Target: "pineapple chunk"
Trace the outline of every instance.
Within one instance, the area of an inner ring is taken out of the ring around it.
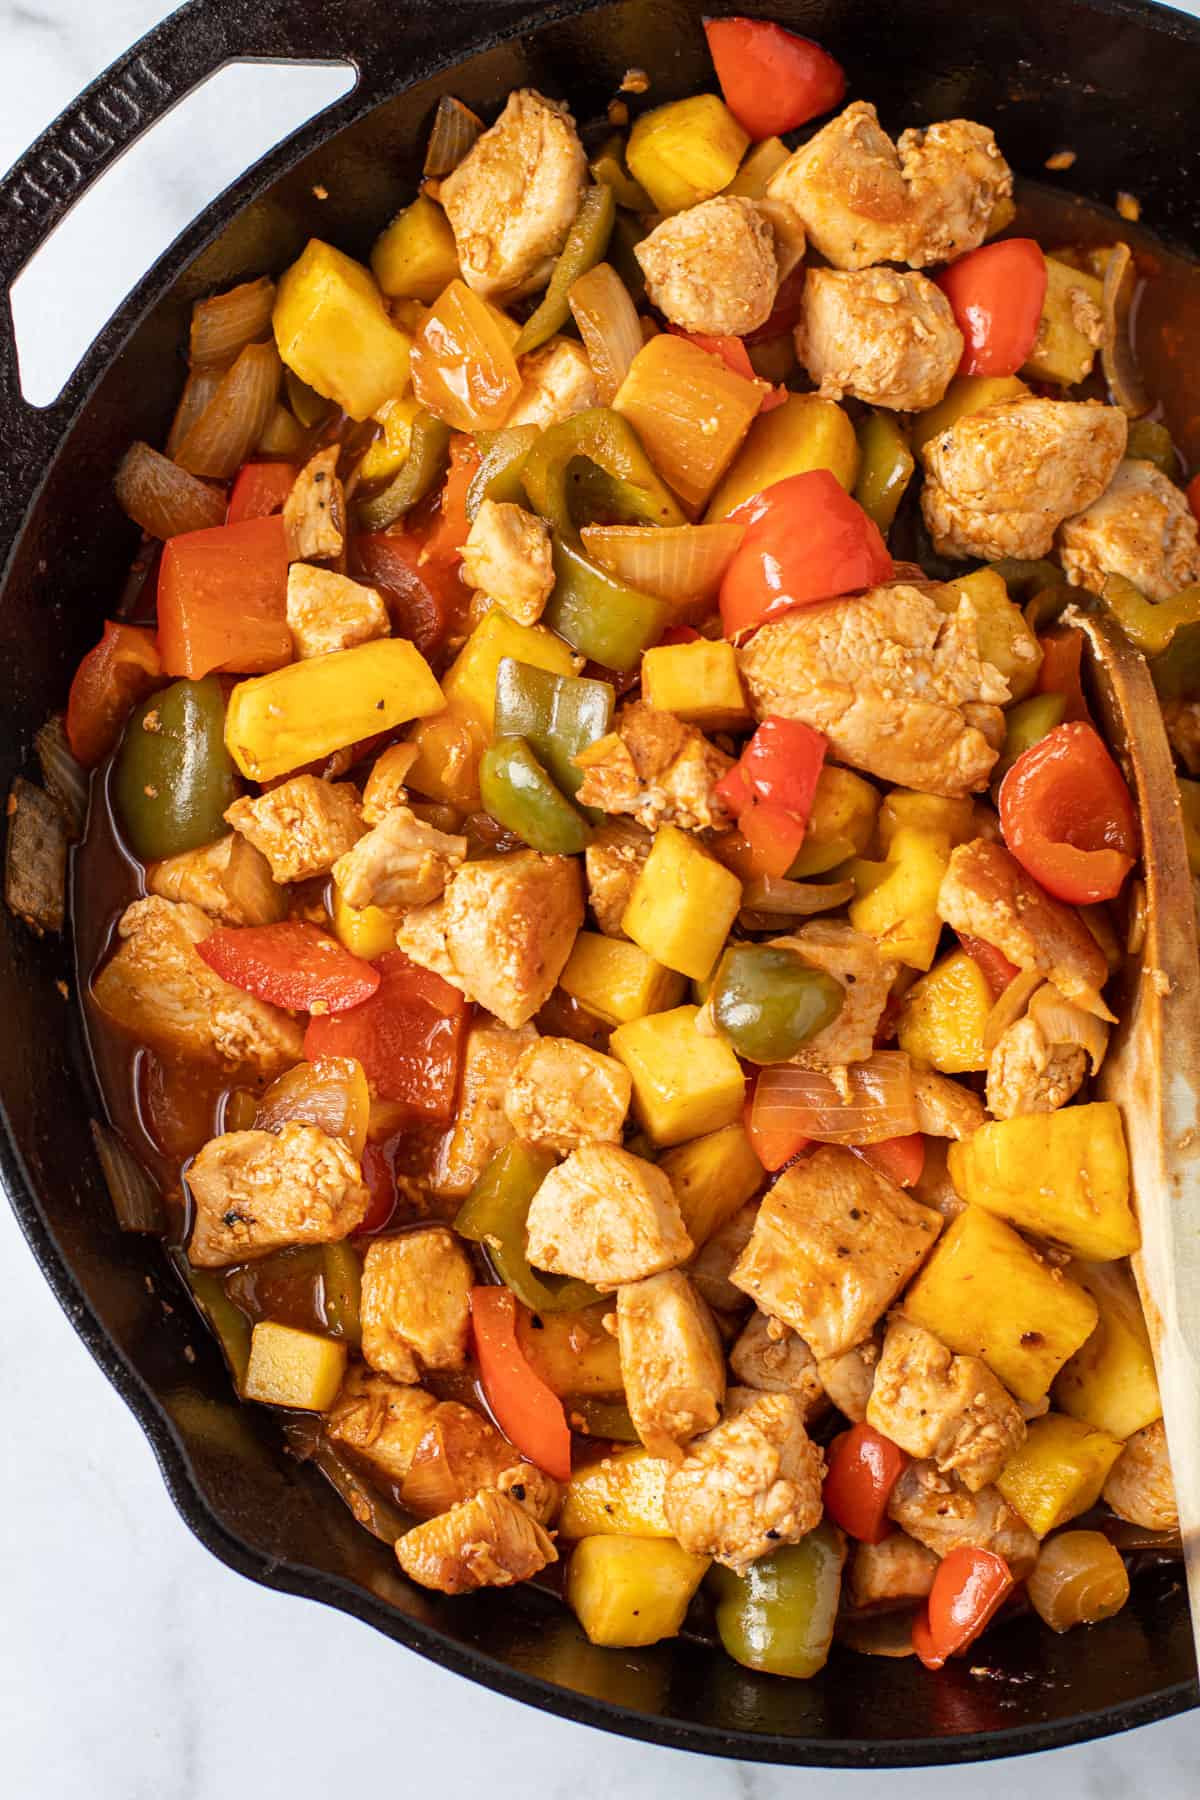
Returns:
[[[879,839],[883,855],[888,857],[897,832],[906,827],[927,833],[944,834],[949,838],[951,849],[971,841],[978,835],[974,802],[968,797],[956,798],[942,797],[896,788],[888,794],[879,809],[878,823]]]
[[[603,1319],[612,1313],[612,1300],[604,1300],[597,1305],[572,1312],[539,1314],[536,1327],[532,1315],[522,1309],[518,1311],[517,1338],[526,1360],[551,1391],[563,1398],[584,1395],[620,1395],[624,1389],[617,1338],[604,1329]]]
[[[976,960],[960,949],[945,956],[931,971],[916,982],[906,995],[897,1030],[899,1048],[948,1075],[986,1069],[988,1060],[983,1045],[984,1029],[993,1004],[993,995]]]
[[[612,1035],[609,1052],[627,1067],[633,1080],[633,1109],[654,1145],[669,1147],[717,1130],[740,1118],[745,1099],[745,1079],[735,1054],[722,1038],[701,1035],[695,1027],[700,1008],[688,1005],[623,1024]]]
[[[761,390],[756,382],[736,373],[720,359],[685,337],[662,332],[643,345],[634,358],[612,405],[633,427],[653,465],[693,515],[703,507],[744,441],[761,404]]]
[[[939,890],[949,862],[950,840],[946,833],[901,826],[893,835],[885,863],[855,860],[847,871],[856,884],[857,897],[848,908],[851,925],[875,939],[882,954],[920,971],[929,971],[943,927],[937,908]]]
[[[326,1411],[333,1403],[345,1373],[348,1352],[346,1343],[315,1333],[266,1320],[254,1325],[243,1392],[246,1398],[280,1406],[318,1412]]]
[[[628,937],[659,962],[697,981],[705,981],[713,970],[741,904],[742,886],[736,876],[702,849],[692,835],[669,825],[658,830],[651,851],[637,878],[621,924]]]
[[[727,641],[702,640],[653,648],[645,652],[641,668],[643,698],[647,704],[710,732],[748,729],[752,719],[742,686],[733,645]]]
[[[391,323],[378,288],[367,268],[315,237],[280,279],[273,317],[274,334],[281,359],[299,378],[360,422],[375,413],[385,402],[403,393],[409,383],[411,338]]]
[[[1009,598],[1006,584],[997,570],[981,568],[966,576],[953,579],[934,595],[937,603],[944,612],[956,613],[961,596],[969,597],[975,609],[978,646],[981,657],[996,668],[1009,684],[1011,699],[1016,702],[1027,697],[1034,691],[1043,658],[1041,647],[1020,609]]]
[[[266,782],[375,734],[389,731],[410,720],[442,711],[443,693],[421,653],[407,640],[390,637],[291,664],[274,672],[237,683],[229,697],[224,740],[241,773],[256,782]]]
[[[710,1565],[709,1557],[690,1554],[671,1539],[593,1536],[580,1541],[572,1554],[566,1577],[566,1598],[592,1644],[614,1648],[647,1646],[678,1635],[691,1600]]]
[[[1049,256],[1045,258],[1047,283],[1041,316],[1033,347],[1024,367],[1024,373],[1041,380],[1069,386],[1082,382],[1091,371],[1096,351],[1094,340],[1076,323],[1081,307],[1075,295],[1082,295],[1085,307],[1090,301],[1098,323],[1102,315],[1103,284],[1095,277]]]
[[[682,1144],[664,1156],[658,1165],[670,1180],[689,1236],[698,1251],[762,1186],[765,1174],[741,1121]]]
[[[671,1465],[640,1447],[606,1457],[574,1471],[566,1487],[559,1522],[560,1535],[568,1540],[600,1535],[611,1535],[644,1538],[673,1538],[664,1510],[665,1484]]]
[[[685,977],[655,961],[635,943],[582,930],[577,936],[570,957],[560,977],[560,986],[586,1009],[610,1025],[616,1026],[675,1006],[684,997]]]
[[[759,141],[749,151],[734,177],[723,191],[728,194],[758,201],[764,198],[770,178],[789,160],[791,153],[781,137],[773,136]]]
[[[985,376],[956,376],[951,382],[942,400],[934,407],[914,417],[912,432],[912,449],[919,454],[928,442],[950,428],[962,418],[1000,401],[1016,399],[1031,392],[1026,384],[1014,376],[999,377]]]
[[[1091,1508],[1099,1499],[1107,1476],[1123,1447],[1119,1439],[1080,1421],[1055,1412],[1030,1422],[1024,1443],[1018,1448],[997,1477],[995,1485],[1006,1500],[1039,1538]]]
[[[750,138],[722,101],[716,95],[700,94],[662,106],[638,118],[630,135],[626,157],[630,173],[651,197],[659,213],[675,213],[717,195],[734,179]]]
[[[1042,1400],[1059,1369],[1089,1337],[1099,1316],[1095,1301],[1080,1287],[1040,1259],[1016,1231],[979,1207],[969,1206],[947,1227],[931,1256],[904,1295],[904,1315],[935,1334],[954,1352],[979,1356],[1019,1399],[1034,1405]]]
[[[391,298],[417,300],[431,305],[460,271],[453,230],[443,210],[423,193],[394,218],[377,240],[371,254],[372,270],[383,293]]]
[[[879,807],[879,794],[871,783],[847,769],[827,764],[820,770],[803,845],[789,873],[796,880],[828,872],[851,857],[864,855],[874,831]]]
[[[813,394],[792,394],[780,406],[756,418],[738,454],[710,500],[706,517],[711,522],[726,518],[739,505],[768,486],[790,476],[820,468],[830,470],[848,492],[853,488],[859,468],[859,447],[854,428],[844,410],[836,403]]]
[[[1129,1271],[1118,1264],[1071,1263],[1068,1274],[1091,1295],[1099,1310],[1099,1321],[1093,1334],[1062,1369],[1054,1387],[1054,1400],[1060,1410],[1123,1441],[1163,1415],[1151,1344],[1137,1291]]]
[[[347,950],[366,961],[372,961],[396,947],[397,930],[402,916],[400,912],[372,905],[360,908],[349,907],[337,885],[332,885],[331,922],[334,934]]]
[[[1140,1246],[1140,1235],[1130,1202],[1129,1166],[1120,1111],[1112,1101],[1065,1107],[1052,1114],[1037,1114],[989,1122],[949,1150],[948,1167],[957,1191],[965,1199],[1005,1219],[1022,1230],[1066,1246],[1078,1257],[1102,1263],[1130,1254]]]

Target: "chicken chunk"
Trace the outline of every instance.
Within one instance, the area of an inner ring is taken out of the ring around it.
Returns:
[[[434,1395],[417,1386],[400,1385],[355,1363],[351,1365],[325,1422],[325,1434],[332,1443],[362,1459],[389,1480],[401,1484],[411,1471],[416,1452],[440,1404]]]
[[[941,1559],[961,1545],[991,1550],[1005,1559],[1017,1581],[1024,1580],[1035,1564],[1040,1542],[992,1485],[972,1494],[956,1475],[940,1473],[931,1460],[910,1463],[893,1486],[888,1505],[889,1518]]]
[[[234,926],[271,924],[283,919],[287,909],[287,895],[273,880],[267,859],[240,834],[233,832],[202,848],[182,852],[147,867],[146,882],[149,892],[167,900],[191,904],[221,923]]]
[[[929,1595],[938,1566],[938,1558],[930,1550],[902,1531],[893,1531],[879,1543],[859,1542],[854,1545],[847,1573],[847,1593],[852,1606],[861,1610],[888,1611],[918,1602]]]
[[[600,931],[606,936],[623,937],[622,921],[636,882],[654,844],[652,835],[631,819],[616,817],[593,832],[585,851],[585,864],[589,905]]]
[[[694,1258],[688,1270],[694,1286],[713,1312],[724,1316],[744,1313],[748,1305],[747,1298],[728,1278],[750,1239],[760,1203],[755,1199],[747,1202],[706,1241]]]
[[[739,665],[757,719],[777,715],[800,720],[827,735],[831,757],[896,784],[954,798],[985,787],[1004,731],[1001,708],[1009,698],[1008,685],[995,667],[981,658],[974,609],[965,597],[954,614],[943,613],[926,591],[907,583],[893,583],[854,597],[803,607],[763,626],[739,653]]]
[[[1179,1511],[1171,1472],[1164,1424],[1161,1418],[1133,1434],[1111,1469],[1103,1489],[1103,1499],[1117,1516],[1149,1530],[1174,1532],[1179,1530]]]
[[[578,1149],[546,1176],[530,1204],[527,1219],[527,1255],[536,1268],[577,1277],[605,1292],[679,1266],[688,1260],[693,1248],[668,1177],[654,1165],[615,1146],[595,1145]]]
[[[453,1596],[488,1587],[509,1587],[524,1581],[558,1559],[554,1544],[544,1529],[522,1506],[505,1494],[487,1489],[438,1516],[412,1529],[396,1542],[395,1552],[402,1571],[419,1584]]]
[[[313,1125],[292,1121],[275,1133],[255,1130],[226,1133],[207,1142],[188,1166],[186,1178],[196,1212],[187,1254],[195,1267],[216,1268],[258,1258],[291,1244],[340,1242],[363,1222],[371,1200],[358,1163],[343,1142]]]
[[[301,660],[346,649],[390,634],[389,613],[377,590],[331,570],[296,561],[289,569],[286,604],[286,615],[296,657]]]
[[[432,1187],[437,1194],[452,1197],[466,1197],[496,1154],[513,1140],[514,1133],[506,1115],[505,1100],[513,1074],[523,1054],[537,1043],[537,1033],[530,1023],[513,1030],[486,1016],[474,1020],[468,1031],[463,1057],[457,1108],[453,1128],[439,1146],[432,1174]]]
[[[520,624],[533,625],[539,620],[555,583],[549,527],[543,520],[519,505],[485,499],[477,512],[464,545],[461,575],[469,586],[484,593]]]
[[[920,274],[877,268],[851,272],[810,268],[805,281],[802,314],[795,331],[797,357],[824,396],[839,401],[846,394],[873,405],[904,412],[927,410],[941,400],[962,359],[963,341],[948,299],[934,283]]]
[[[876,1369],[881,1351],[880,1335],[876,1333],[859,1344],[835,1356],[819,1358],[817,1369],[824,1391],[837,1410],[853,1423],[865,1422]]]
[[[569,858],[523,851],[465,863],[452,876],[439,900],[408,913],[398,932],[398,945],[415,962],[435,972],[514,1029],[529,1021],[548,999],[567,960],[584,917],[579,866]]]
[[[419,751],[414,744],[406,742],[389,746],[374,762],[363,788],[362,805],[362,816],[367,825],[378,825],[394,808],[407,806],[409,797],[405,782]]]
[[[334,444],[314,455],[297,476],[283,509],[283,518],[290,562],[318,562],[340,558],[345,546],[346,516],[344,490],[337,474],[341,445]]]
[[[939,891],[938,914],[953,930],[989,942],[1020,968],[1040,970],[1069,999],[1098,1018],[1113,1019],[1100,994],[1109,974],[1104,954],[1076,909],[1050,897],[1003,846],[978,839],[954,849]]]
[[[119,948],[91,983],[93,997],[103,1012],[117,1024],[154,1046],[267,1078],[302,1060],[304,1032],[291,1015],[226,982],[204,962],[195,949],[214,929],[214,920],[192,905],[152,896],[129,905],[118,924]]]
[[[430,1226],[393,1237],[373,1239],[367,1247],[363,1266],[361,1308],[363,1357],[372,1368],[404,1384],[418,1381],[421,1370],[461,1369],[466,1362],[471,1290],[474,1280],[471,1263],[455,1235],[445,1226]]]
[[[467,838],[444,833],[416,817],[408,807],[398,806],[389,809],[384,818],[337,860],[333,867],[333,878],[347,906],[410,907],[428,904],[442,893],[450,876],[467,858]]]
[[[916,1458],[931,1458],[942,1473],[955,1472],[972,1493],[993,1481],[1026,1436],[1025,1422],[1017,1404],[986,1365],[974,1356],[953,1354],[936,1336],[900,1316],[890,1321],[867,1409],[867,1423]]]
[[[678,1462],[681,1446],[718,1423],[725,1394],[724,1348],[711,1314],[685,1274],[673,1269],[621,1287],[617,1295],[617,1330],[623,1384],[630,1414],[641,1441],[652,1455]]]
[[[275,880],[285,884],[322,875],[359,840],[364,831],[358,790],[350,783],[334,783],[303,773],[259,795],[241,797],[226,812],[225,819],[267,858]]]
[[[922,131],[906,130],[895,145],[879,125],[875,107],[861,100],[850,105],[789,158],[768,182],[768,198],[788,204],[801,220],[813,245],[837,270],[859,270],[878,263],[899,262],[918,268],[957,257],[982,244],[996,203],[1012,194],[1012,175],[988,128],[966,120],[946,120]]]
[[[811,966],[832,976],[844,989],[844,1000],[837,1018],[816,1035],[790,1060],[798,1066],[821,1070],[837,1069],[868,1059],[873,1053],[877,1028],[893,984],[899,973],[899,963],[883,958],[874,940],[843,922],[819,920],[800,926],[792,936],[771,940],[772,946],[794,950]]]
[[[741,336],[764,325],[773,310],[779,279],[774,231],[768,218],[755,202],[741,197],[718,196],[663,219],[634,250],[645,277],[648,298],[670,321],[689,333]]]
[[[598,389],[588,356],[582,344],[572,339],[555,338],[540,349],[521,358],[519,369],[522,385],[506,421],[506,428],[529,426],[546,429],[598,404]]]
[[[1150,462],[1132,459],[1121,462],[1106,491],[1084,511],[1063,522],[1058,535],[1059,556],[1069,581],[1099,594],[1109,574],[1125,577],[1153,601],[1166,601],[1182,588],[1200,581],[1200,531],[1185,494]]]
[[[733,1390],[727,1414],[715,1428],[693,1443],[683,1463],[667,1477],[663,1501],[667,1520],[678,1541],[689,1553],[710,1555],[739,1574],[778,1545],[798,1542],[821,1521],[824,1466],[822,1451],[807,1437],[799,1404],[790,1394]]]
[[[1052,1044],[1035,1018],[1027,1016],[1011,1024],[1000,1036],[989,1055],[987,1077],[987,1106],[994,1118],[1007,1119],[1030,1114],[1055,1112],[1077,1093],[1087,1072],[1086,1050],[1075,1044]]]
[[[582,751],[574,760],[585,776],[577,796],[580,806],[594,806],[607,813],[631,815],[650,832],[667,823],[691,830],[728,827],[731,817],[715,790],[734,760],[709,741],[697,727],[639,701],[624,707],[615,730]]]
[[[730,1278],[764,1310],[795,1329],[819,1358],[832,1357],[862,1341],[933,1247],[941,1219],[846,1149],[827,1146],[783,1173],[762,1201],[750,1240]]]
[[[997,402],[962,417],[923,447],[926,480],[921,495],[922,512],[939,555],[990,560],[1010,557],[1034,559],[1047,556],[1062,522],[1089,507],[1105,492],[1125,452],[1127,421],[1121,409],[1095,401],[1077,402],[1029,397]]]
[[[530,89],[513,91],[496,123],[480,137],[459,166],[442,181],[439,196],[453,230],[464,280],[472,289],[489,297],[512,296],[531,290],[547,277],[552,260],[559,253],[579,207],[586,177],[586,160],[569,111]]]
[[[524,1050],[512,1071],[504,1099],[504,1109],[510,1125],[522,1141],[565,1153],[587,1144],[619,1143],[632,1095],[632,1077],[618,1060],[568,1038],[544,1037]]]
[[[402,1504],[420,1518],[434,1517],[485,1489],[507,1494],[543,1525],[551,1523],[561,1503],[561,1488],[553,1478],[525,1460],[489,1421],[471,1407],[455,1401],[442,1401],[425,1417],[421,1434],[399,1485]]]
[[[790,1393],[798,1402],[806,1426],[826,1410],[826,1397],[812,1352],[802,1338],[781,1322],[756,1309],[729,1352],[730,1367],[741,1385],[758,1391]]]
[[[919,1131],[927,1136],[958,1140],[970,1137],[985,1121],[985,1109],[977,1095],[962,1084],[917,1061],[912,1062],[912,1076]]]

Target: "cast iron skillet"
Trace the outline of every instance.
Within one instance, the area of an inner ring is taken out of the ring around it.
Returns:
[[[156,1245],[117,1233],[86,1125],[101,1109],[77,1015],[55,984],[75,980],[65,945],[34,939],[5,913],[0,924],[0,1175],[36,1258],[78,1333],[144,1427],[175,1503],[192,1530],[223,1561],[261,1583],[331,1603],[470,1679],[571,1718],[658,1743],[746,1759],[856,1767],[952,1762],[1032,1751],[1125,1729],[1198,1704],[1183,1590],[1171,1573],[1135,1584],[1135,1598],[1118,1619],[1090,1634],[1054,1640],[1025,1620],[989,1636],[978,1663],[931,1678],[912,1662],[865,1661],[836,1651],[822,1679],[796,1684],[756,1676],[693,1644],[614,1654],[591,1649],[566,1613],[530,1590],[451,1603],[407,1585],[386,1548],[362,1532],[320,1476],[286,1459],[271,1416],[235,1402],[214,1344],[180,1302]],[[381,222],[413,192],[433,103],[447,89],[486,109],[524,81],[570,97],[581,117],[601,110],[631,63],[651,70],[659,101],[712,83],[696,6],[672,0],[531,7],[516,0],[191,0],[115,64],[50,127],[0,184],[0,295],[78,195],[147,125],[228,59],[350,59],[360,71],[355,91],[255,167],[193,223],[131,294],[52,407],[36,412],[21,400],[8,306],[0,306],[0,661],[6,688],[0,739],[0,793],[28,762],[32,733],[63,700],[76,659],[93,642],[130,559],[135,535],[111,498],[111,471],[130,438],[163,441],[182,377],[177,355],[194,297],[284,265],[317,233],[362,256]],[[1031,173],[1065,143],[1079,153],[1067,183],[1096,200],[1127,188],[1140,196],[1147,224],[1183,247],[1200,242],[1200,166],[1193,100],[1200,87],[1200,25],[1137,0],[1006,0],[990,14],[957,0],[757,0],[745,10],[774,16],[827,44],[891,127],[962,114],[993,124],[1013,165]]]

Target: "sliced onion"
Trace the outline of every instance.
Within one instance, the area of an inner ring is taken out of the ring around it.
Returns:
[[[295,1065],[270,1085],[258,1104],[254,1127],[260,1130],[276,1132],[288,1121],[303,1121],[320,1127],[326,1134],[343,1140],[354,1156],[361,1159],[365,1147],[371,1103],[366,1077],[361,1064],[354,1058],[325,1057]]]
[[[442,96],[439,100],[422,170],[427,177],[442,178],[458,167],[483,131],[483,121],[461,102],[451,96]]]
[[[985,1025],[983,1036],[983,1049],[988,1059],[1002,1035],[1026,1013],[1030,999],[1045,979],[1037,970],[1024,970],[1014,977],[994,1003]]]
[[[39,934],[62,931],[65,915],[68,840],[66,819],[57,802],[41,788],[17,775],[8,796],[5,853],[5,899],[10,911]]]
[[[641,327],[631,296],[617,272],[609,263],[600,262],[575,281],[569,290],[568,301],[589,358],[601,404],[609,406],[643,343]]]
[[[626,585],[676,604],[710,602],[715,598],[726,570],[742,539],[745,529],[741,524],[722,523],[661,527],[623,526],[587,526],[581,532],[588,554]]]
[[[227,503],[224,495],[142,441],[133,443],[119,465],[114,483],[117,500],[127,515],[151,537],[164,540],[181,533],[213,527],[225,522]]]
[[[1105,1023],[1067,1000],[1052,983],[1046,982],[1035,993],[1029,1003],[1028,1013],[1037,1023],[1048,1043],[1055,1045],[1076,1045],[1086,1050],[1093,1075],[1099,1070],[1108,1048],[1109,1032]]]
[[[35,734],[34,745],[47,791],[62,809],[72,836],[77,839],[82,833],[87,814],[89,786],[87,773],[71,752],[62,715],[53,715]]]
[[[765,876],[754,879],[745,885],[740,922],[749,929],[769,929],[781,919],[809,916],[843,905],[853,898],[856,890],[853,882],[808,883],[792,881],[782,877]],[[765,921],[762,925],[748,923],[751,917]]]
[[[920,1609],[912,1604],[899,1609],[884,1613],[847,1613],[839,1616],[835,1630],[836,1640],[842,1645],[856,1653],[898,1659],[914,1654],[912,1643],[912,1625]]]
[[[752,1112],[755,1123],[772,1132],[788,1129],[820,1142],[856,1147],[911,1135],[919,1128],[909,1055],[898,1051],[876,1051],[868,1060],[845,1070],[851,1096],[845,1100],[829,1074],[788,1064],[773,1065],[761,1070],[755,1089]]]
[[[304,431],[292,413],[280,403],[275,403],[265,428],[255,447],[258,454],[265,457],[287,461],[302,460],[307,441]]]
[[[125,1232],[162,1233],[165,1224],[161,1195],[157,1185],[116,1132],[94,1120],[90,1124],[97,1154],[120,1228]]]
[[[321,1442],[311,1459],[338,1493],[359,1525],[386,1544],[392,1545],[412,1527],[412,1518],[388,1501],[359,1475],[327,1442]]]
[[[190,335],[189,358],[192,368],[227,368],[246,345],[262,340],[269,334],[276,295],[275,284],[270,278],[263,277],[196,303],[193,308]]]
[[[193,370],[187,380],[173,420],[166,444],[166,455],[173,459],[192,427],[201,418],[220,386],[222,371],[216,368]]]
[[[1131,417],[1137,418],[1149,410],[1150,399],[1143,385],[1133,349],[1130,316],[1136,283],[1136,273],[1131,252],[1127,244],[1118,243],[1110,250],[1104,272],[1102,303],[1104,334],[1101,349],[1102,364],[1105,376],[1117,404]]]
[[[230,369],[224,374],[212,400],[178,447],[175,460],[192,474],[229,480],[257,445],[275,407],[283,367],[274,343],[249,345],[243,349]]]

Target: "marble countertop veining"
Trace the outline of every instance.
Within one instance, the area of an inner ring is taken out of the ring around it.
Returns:
[[[433,1791],[464,1800],[484,1781],[497,1800],[538,1793],[551,1800],[620,1794],[623,1800],[656,1800],[664,1788],[683,1783],[695,1800],[782,1800],[802,1783],[810,1800],[863,1800],[882,1791],[884,1776],[791,1771],[691,1758],[585,1730],[477,1689],[406,1652],[344,1615],[259,1588],[228,1571],[195,1542],[174,1512],[142,1433],[82,1348],[47,1290],[7,1208],[0,1205],[0,1265],[6,1271],[0,1349],[5,1380],[4,1479],[0,1511],[0,1789],[12,1800],[221,1800],[235,1792],[323,1800],[332,1792]],[[45,294],[17,320],[28,368],[35,369],[66,328],[63,308],[93,310],[80,349],[130,282],[188,218],[269,141],[270,110],[225,106],[221,142],[200,166],[168,137],[136,174],[136,208],[119,196],[121,228],[114,230],[111,199],[75,225],[89,278],[53,307]],[[1181,1800],[1197,1794],[1200,1715],[1194,1714],[1101,1743],[973,1770],[899,1773],[886,1777],[891,1800],[1009,1800],[1013,1787],[1062,1800],[1122,1800],[1134,1794]],[[171,9],[160,0],[0,0],[6,102],[0,117],[0,170],[106,64]]]

